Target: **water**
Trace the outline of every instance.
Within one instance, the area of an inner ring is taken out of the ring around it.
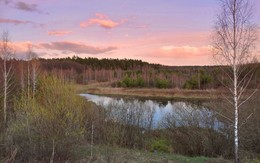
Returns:
[[[218,130],[223,124],[218,121],[216,113],[205,106],[196,102],[174,101],[168,101],[152,100],[146,99],[146,100],[135,98],[127,98],[109,97],[96,95],[86,94],[80,94],[88,100],[93,102],[100,106],[104,107],[107,112],[107,119],[127,124],[134,125],[144,128],[148,129],[153,128],[170,128],[182,126],[190,126],[204,128],[212,128]]]

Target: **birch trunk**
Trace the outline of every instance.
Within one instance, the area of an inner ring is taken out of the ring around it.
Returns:
[[[4,75],[4,99],[3,104],[4,102],[3,106],[4,105],[3,107],[4,111],[4,126],[6,126],[7,118],[7,70],[6,63],[6,59],[4,59],[4,71],[3,69],[4,73],[3,71]]]
[[[238,124],[238,104],[237,87],[237,79],[238,81],[237,74],[237,53],[236,55],[237,49],[237,30],[238,26],[236,21],[237,17],[237,0],[234,0],[233,5],[233,10],[232,14],[233,20],[233,44],[232,42],[233,48],[233,72],[234,78],[233,76],[234,82],[234,91],[233,89],[234,95],[234,147],[235,163],[239,163],[239,142],[238,131],[239,133]]]
[[[28,58],[27,65],[27,96],[30,97],[30,61]]]
[[[239,163],[239,144],[238,129],[239,131],[238,126],[239,122],[238,115],[239,117],[238,110],[238,104],[237,87],[237,79],[236,64],[234,64],[233,74],[234,76],[234,113],[235,111],[234,116],[234,144],[235,150],[234,148],[235,159],[235,163]]]
[[[94,132],[94,125],[92,121],[91,130],[91,160],[93,157],[93,146]]]
[[[11,83],[10,79],[12,74],[11,69],[12,69],[12,65],[10,60],[12,56],[12,50],[9,44],[9,36],[8,32],[3,32],[2,37],[1,43],[0,46],[0,55],[3,60],[3,65],[2,69],[3,77],[3,96],[3,105],[4,123],[3,121],[4,127],[6,127],[7,121],[7,115],[8,105],[7,107],[8,99],[8,95],[10,91]],[[8,61],[10,61],[10,63],[8,66]]]
[[[34,53],[31,45],[28,45],[27,60],[27,95],[29,98],[32,92],[32,96],[34,99],[36,88],[37,72],[39,66],[37,60],[38,57],[36,53]]]
[[[39,68],[39,64],[37,59],[37,55],[35,54],[33,59],[32,62],[32,67],[31,65],[32,69],[32,97],[34,98],[35,96],[37,83],[37,79]]]

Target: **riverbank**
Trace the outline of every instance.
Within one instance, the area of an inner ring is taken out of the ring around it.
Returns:
[[[221,92],[216,90],[193,90],[173,89],[166,89],[146,88],[113,88],[105,86],[95,85],[77,85],[76,87],[78,92],[81,93],[86,93],[99,95],[114,96],[131,96],[145,98],[167,99],[206,99],[204,100],[211,99],[216,99],[221,98]]]

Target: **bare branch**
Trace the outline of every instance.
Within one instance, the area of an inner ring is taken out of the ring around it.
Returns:
[[[248,120],[250,119],[253,114],[252,112],[241,124],[239,127],[240,128],[244,125],[245,125]]]

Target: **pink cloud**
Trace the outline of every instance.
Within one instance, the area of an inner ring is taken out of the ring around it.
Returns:
[[[9,42],[9,47],[10,47],[12,52],[13,52],[15,58],[19,58],[20,59],[25,57],[28,50],[28,46],[34,46],[31,42],[27,41],[23,42]]]
[[[105,55],[110,53],[117,49],[118,49],[118,47],[112,46],[104,47],[87,45],[87,44],[76,42],[71,42],[65,41],[61,42],[41,43],[34,43],[27,41],[23,41],[25,42],[9,42],[9,46],[10,46],[14,54],[14,57],[17,58],[21,59],[26,58],[26,55],[28,50],[28,46],[32,46],[33,47],[33,51],[41,57],[48,57],[46,58],[59,57],[71,56],[74,54],[73,53],[78,55],[83,54],[88,54],[92,55],[99,54],[98,56],[99,58],[99,55]]]
[[[85,54],[100,54],[110,52],[114,50],[118,49],[118,47],[112,46],[105,47],[101,47],[93,46],[82,43],[76,42],[63,41],[61,42],[41,43],[37,45],[37,48],[48,50],[57,50],[62,52],[63,53],[68,53]]]
[[[107,19],[109,18],[105,15],[101,13],[97,13],[95,14],[97,18],[98,17],[100,19]]]
[[[135,55],[133,55],[139,59],[154,63],[158,63],[168,65],[179,65],[177,66],[186,65],[210,65],[214,64],[211,53],[212,48],[208,45],[196,46],[189,45],[183,46],[174,46],[170,44],[169,45],[165,44],[167,45],[156,46],[158,47],[148,46],[142,47],[139,49],[139,53],[135,53]]]
[[[67,35],[72,33],[72,31],[50,31],[49,30],[48,35],[53,36],[62,36]]]
[[[159,54],[161,58],[162,57],[166,57],[183,58],[188,58],[204,56],[208,56],[211,52],[212,47],[210,46],[203,46],[199,47],[189,46],[173,46],[169,45],[167,46],[162,46],[159,50],[158,56]],[[157,57],[157,55],[154,56]]]
[[[8,23],[17,25],[24,24],[30,24],[33,22],[29,21],[25,21],[12,19],[1,19],[0,17],[0,23]]]
[[[33,46],[32,42],[28,41],[24,42],[17,42],[11,43],[11,45],[15,52],[17,52],[21,53],[22,52],[23,53],[27,51],[28,50],[28,46]]]
[[[0,18],[0,24],[3,23],[18,25],[24,25],[29,24],[36,28],[41,27],[45,26],[43,24],[39,24],[31,21],[25,21],[21,20],[11,19]]]
[[[93,18],[88,20],[84,22],[82,22],[80,23],[80,27],[85,28],[83,27],[87,27],[93,25],[98,25],[103,28],[107,29],[111,29],[118,26],[126,21],[127,20],[123,20],[119,22],[109,19],[108,16],[105,15],[100,13],[96,13],[96,18]]]
[[[147,53],[143,55],[139,55],[144,59],[153,62],[159,62],[163,64],[170,65],[179,65],[177,66],[184,65],[209,65],[214,64],[211,55],[211,51],[212,47],[208,45],[209,46],[179,46],[165,45],[167,46],[162,46],[155,50],[150,53]]]

